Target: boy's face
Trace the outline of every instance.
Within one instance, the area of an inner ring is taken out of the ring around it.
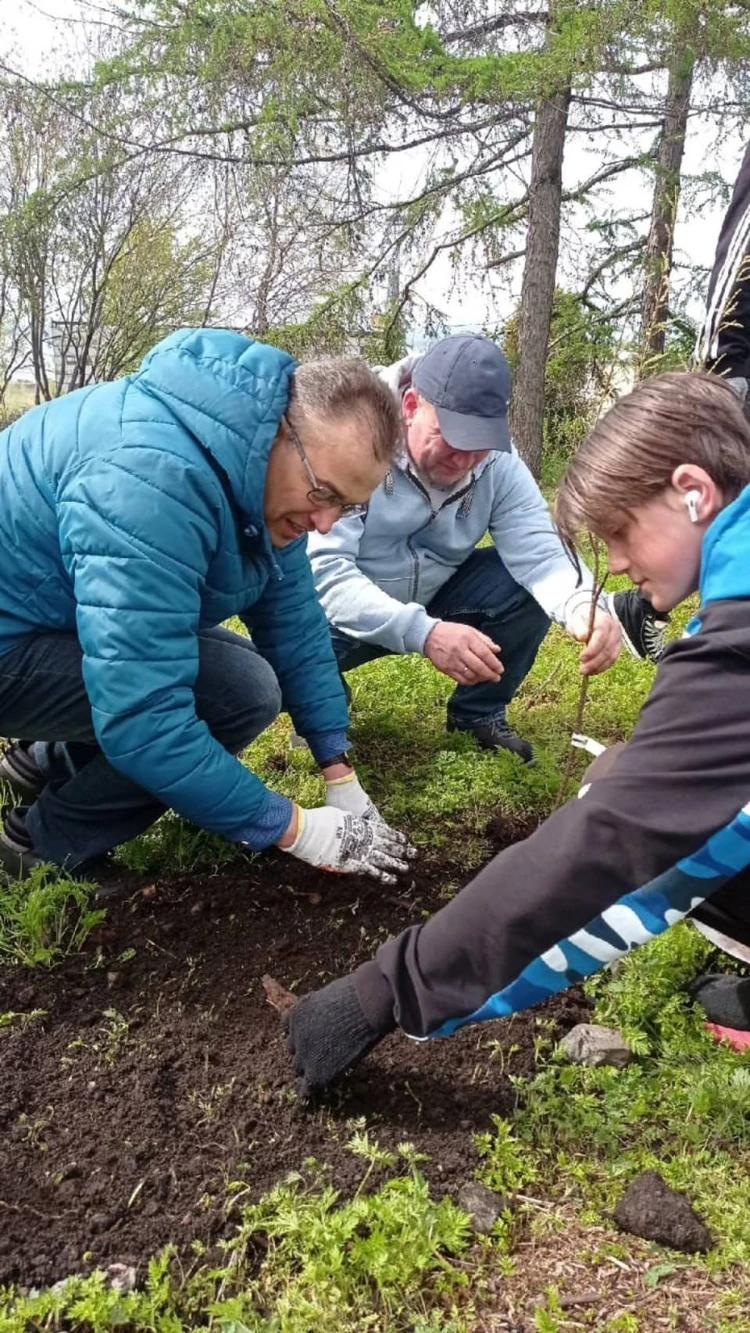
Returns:
[[[703,536],[708,525],[724,505],[714,482],[703,469],[683,464],[673,475],[673,484],[659,496],[639,507],[632,516],[625,516],[621,527],[606,537],[609,556],[609,569],[612,574],[626,574],[643,592],[658,612],[669,612],[698,588]],[[694,503],[697,520],[692,522],[686,500],[687,492],[697,492],[697,498]]]

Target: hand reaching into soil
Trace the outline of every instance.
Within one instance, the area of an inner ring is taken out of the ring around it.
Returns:
[[[379,818],[357,816],[331,806],[311,810],[295,807],[297,819],[296,830],[292,827],[278,844],[282,849],[314,866],[338,873],[365,873],[385,884],[396,884],[396,874],[407,872],[410,862],[417,854],[404,835],[392,829]]]
[[[320,1090],[360,1060],[386,1035],[396,1027],[391,1005],[385,1005],[381,1014],[365,1016],[359,999],[354,976],[350,975],[338,979],[305,997],[282,1015],[282,1025],[287,1037],[287,1047],[292,1056],[298,1094],[305,1099]]]

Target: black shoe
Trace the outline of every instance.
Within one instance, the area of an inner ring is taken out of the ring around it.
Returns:
[[[47,784],[47,779],[31,756],[31,742],[21,740],[14,743],[0,755],[0,782],[6,785],[13,793],[29,803],[33,802]]]
[[[0,828],[0,872],[4,872],[10,879],[24,879],[38,866],[44,862],[35,852],[25,825],[25,808],[21,807],[16,808],[2,807],[2,824]]]
[[[448,716],[447,731],[466,731],[475,736],[482,749],[503,749],[515,754],[525,764],[530,766],[535,763],[534,751],[529,743],[517,734],[504,718],[499,718],[486,722],[479,722],[470,727],[461,726]]]
[[[616,593],[611,598],[611,604],[614,615],[621,626],[625,643],[631,653],[637,657],[658,663],[666,647],[666,628],[669,622],[669,617],[658,614],[638,589],[634,589]]]

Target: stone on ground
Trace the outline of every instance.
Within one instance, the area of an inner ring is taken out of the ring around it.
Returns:
[[[479,1234],[488,1234],[501,1215],[510,1205],[508,1200],[480,1183],[469,1181],[460,1187],[457,1197],[457,1204],[462,1210],[470,1215],[472,1230]]]
[[[622,1068],[629,1064],[633,1058],[631,1050],[618,1030],[594,1024],[578,1024],[562,1040],[560,1045],[572,1062],[591,1067],[607,1065]]]

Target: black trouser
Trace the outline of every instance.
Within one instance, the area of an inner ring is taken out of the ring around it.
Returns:
[[[727,377],[750,377],[750,144],[748,144],[720,232],[707,295],[706,312],[696,348],[696,361],[708,370]]]

